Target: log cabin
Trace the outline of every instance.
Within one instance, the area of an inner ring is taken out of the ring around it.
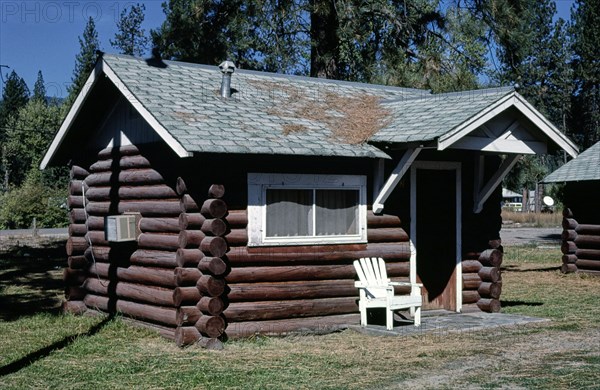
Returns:
[[[549,183],[565,183],[564,192],[563,228],[561,249],[563,253],[561,271],[565,273],[579,272],[589,274],[600,275],[600,208],[597,203],[600,193],[600,141],[583,152],[576,158],[570,161],[546,177],[542,182]]]
[[[44,157],[40,168],[70,164],[68,267],[64,273],[66,288],[65,311],[76,313],[92,310],[118,312],[155,329],[181,346],[199,342],[210,347],[228,338],[302,331],[323,332],[359,322],[353,260],[362,257],[383,257],[391,280],[422,282],[424,310],[471,311],[500,311],[502,248],[499,233],[501,226],[501,181],[522,155],[543,153],[558,148],[575,157],[577,147],[511,87],[442,94],[413,89],[239,70],[227,61],[219,67],[107,54],[100,58]]]

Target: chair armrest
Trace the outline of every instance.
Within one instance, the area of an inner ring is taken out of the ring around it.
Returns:
[[[389,282],[389,285],[396,286],[412,286],[423,287],[423,284],[421,283],[400,282]]]

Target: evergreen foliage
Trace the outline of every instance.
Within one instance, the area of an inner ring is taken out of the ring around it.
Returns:
[[[0,142],[4,141],[6,128],[5,129],[6,123],[10,117],[15,115],[18,113],[19,109],[26,105],[29,99],[29,90],[24,80],[13,70],[9,75],[3,87],[2,102],[0,102]]]
[[[118,32],[115,35],[115,39],[110,41],[111,46],[120,50],[121,54],[140,56],[144,54],[148,46],[149,39],[145,34],[145,30],[141,27],[145,17],[144,13],[145,9],[144,4],[132,5],[128,13],[126,8],[123,10],[117,23]]]
[[[93,68],[97,57],[97,52],[100,46],[99,43],[98,36],[93,18],[90,17],[83,32],[83,37],[79,37],[80,52],[76,56],[76,61],[73,73],[72,83],[68,90],[69,94],[66,102],[69,107],[72,104],[83,87]]]
[[[38,73],[33,92],[32,100],[36,101],[40,101],[46,103],[46,89],[43,77],[41,70]]]

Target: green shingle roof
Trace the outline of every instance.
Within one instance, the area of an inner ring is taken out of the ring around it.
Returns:
[[[344,96],[374,95],[382,99],[394,99],[419,96],[428,92],[419,90],[291,76],[239,70],[232,75],[231,87],[234,92],[231,99],[223,99],[219,95],[222,74],[217,67],[166,61],[163,67],[149,66],[145,60],[119,55],[104,55],[103,60],[123,84],[170,134],[189,152],[279,154],[290,155],[368,157],[388,157],[380,149],[366,143],[358,144],[349,144],[333,136],[332,131],[325,123],[289,113],[289,106],[300,100],[318,103],[328,92]]]
[[[600,180],[600,141],[583,152],[577,157],[564,165],[546,177],[543,181],[547,183],[554,182],[588,181],[593,180]]]
[[[433,140],[451,131],[489,106],[506,96],[513,93],[515,89],[511,88],[501,88],[487,89],[454,93],[447,93],[409,97],[392,102],[387,102],[383,105],[392,112],[392,119],[389,125],[370,138],[370,141],[389,143],[416,142]]]

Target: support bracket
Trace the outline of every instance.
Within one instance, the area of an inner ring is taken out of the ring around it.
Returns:
[[[478,188],[479,186],[477,182],[475,183],[475,191],[473,212],[477,214],[481,212],[484,204],[493,192],[506,176],[515,164],[516,164],[523,155],[517,154],[511,154],[506,157],[498,169],[481,189]],[[480,171],[484,168],[480,165],[477,169]],[[484,163],[480,159],[480,163],[475,165],[477,166]],[[476,181],[479,175],[476,173]]]
[[[385,202],[403,176],[408,170],[422,149],[421,147],[412,149],[408,149],[404,154],[377,195],[373,203],[373,212],[377,214],[382,212],[384,207]]]

